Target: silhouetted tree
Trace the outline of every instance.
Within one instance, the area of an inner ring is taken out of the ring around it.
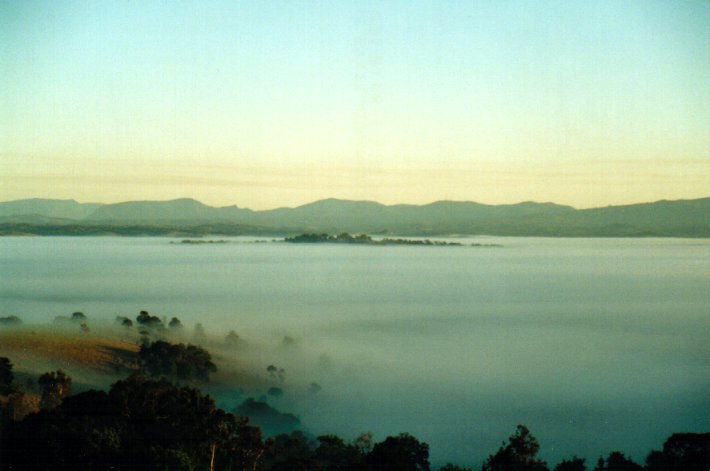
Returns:
[[[604,457],[600,457],[594,470],[595,471],[641,471],[644,469],[640,465],[627,458],[624,454],[618,451],[614,451],[609,454],[605,461]]]
[[[176,387],[164,381],[153,381],[138,377],[133,377],[113,385],[108,398],[121,411],[127,411],[133,415],[129,426],[135,436],[134,441],[152,443],[154,447],[181,450],[191,458],[193,466],[205,469],[210,462],[214,463],[216,469],[229,469],[231,460],[245,460],[252,450],[242,450],[243,445],[260,447],[260,436],[249,427],[245,421],[216,408],[214,401],[208,396],[203,396],[199,390],[187,387]],[[249,436],[247,440],[240,434],[248,432]]]
[[[21,420],[29,414],[40,410],[40,397],[35,394],[27,393],[24,391],[16,391],[8,396],[7,407],[7,418],[13,421],[17,421]]]
[[[243,420],[216,408],[214,401],[193,388],[175,386],[163,381],[153,381],[135,376],[114,384],[108,394],[100,391],[90,391],[66,398],[57,408],[30,415],[21,422],[11,424],[2,440],[0,454],[3,458],[0,468],[31,470],[82,470],[105,469],[185,470],[206,469],[232,470],[253,469],[263,449],[259,431]]]
[[[201,323],[197,323],[194,327],[193,332],[193,338],[198,342],[204,342],[206,338],[206,333],[204,328],[202,324]]]
[[[301,426],[300,420],[294,415],[290,413],[283,413],[279,411],[265,402],[256,400],[252,398],[248,398],[235,409],[235,414],[239,416],[248,417],[251,422],[263,429],[266,435],[273,435],[281,433],[294,431]]]
[[[140,311],[139,315],[136,318],[137,323],[149,329],[156,330],[160,331],[164,329],[165,327],[162,321],[159,317],[155,316],[151,316],[147,311]]]
[[[262,469],[267,469],[271,471],[311,471],[319,469],[318,464],[315,459],[314,454],[315,445],[302,431],[295,431],[288,434],[280,434],[267,440],[265,444],[265,452],[263,458]]]
[[[175,330],[181,330],[183,329],[183,325],[180,320],[176,317],[173,317],[170,322],[169,321],[168,327]]]
[[[365,455],[369,454],[371,452],[373,445],[373,432],[364,432],[359,435],[355,438],[353,442],[353,446],[357,449],[360,454]]]
[[[230,330],[228,334],[225,337],[225,343],[229,346],[233,346],[231,347],[238,345],[239,341],[239,336],[234,330]]]
[[[322,435],[317,438],[319,444],[314,453],[315,458],[322,469],[326,471],[345,470],[352,470],[365,469],[365,455],[358,450],[353,444],[346,444],[341,437],[333,435]]]
[[[86,322],[87,319],[84,313],[80,312],[75,312],[73,313],[72,314],[71,319],[73,322],[82,323]]]
[[[440,468],[439,467],[439,471],[474,471],[470,468],[465,468],[449,463],[448,463]]]
[[[13,366],[9,358],[5,357],[0,357],[0,395],[8,395],[13,393],[15,389],[13,384],[14,380]]]
[[[72,380],[62,369],[55,372],[47,372],[40,376],[38,381],[41,392],[41,402],[40,404],[43,409],[52,409],[58,406],[62,401],[66,397],[71,393],[71,386]]]
[[[157,341],[150,344],[141,346],[138,354],[141,370],[148,375],[160,377],[160,376],[171,377],[183,380],[194,380],[209,381],[209,374],[216,371],[216,367],[212,361],[210,353],[198,346],[179,344],[173,344],[163,341]]]
[[[664,443],[662,451],[653,450],[646,459],[646,471],[706,471],[710,470],[710,433],[675,433],[668,438]]]
[[[272,379],[274,379],[278,378],[281,382],[285,382],[285,369],[276,367],[276,366],[272,364],[267,367],[267,371]]]
[[[509,437],[509,442],[506,446],[505,442],[494,455],[490,455],[483,465],[483,471],[545,471],[548,469],[546,463],[536,458],[537,453],[539,450],[539,445],[535,437],[531,434],[526,426],[522,425],[518,425],[514,434]]]
[[[411,435],[407,433],[403,433],[396,436],[389,436],[382,442],[375,444],[371,452],[367,455],[366,460],[368,464],[382,470],[413,471],[428,471],[430,468],[429,459],[429,448],[428,444],[421,442]]]
[[[22,323],[21,319],[16,316],[12,315],[10,316],[4,317],[0,317],[0,326],[15,327],[21,325]]]
[[[554,471],[587,471],[587,468],[585,464],[585,459],[574,456],[570,459],[566,459],[560,462],[554,469]]]

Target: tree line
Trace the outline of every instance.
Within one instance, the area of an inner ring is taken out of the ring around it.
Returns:
[[[39,402],[32,411],[18,410],[29,405],[21,400],[25,395],[15,384],[11,361],[5,357],[0,359],[0,470],[87,470],[104,469],[127,470],[241,470],[264,471],[296,470],[335,471],[339,470],[362,471],[378,470],[429,471],[429,445],[406,432],[388,437],[374,444],[371,433],[364,433],[350,443],[335,435],[311,436],[299,430],[265,438],[260,428],[250,423],[249,418],[219,409],[214,400],[195,387],[176,384],[168,380],[172,367],[157,372],[152,365],[156,358],[183,357],[188,348],[161,343],[158,347],[147,346],[141,364],[142,372],[115,383],[107,392],[94,390],[71,395],[71,377],[62,371],[46,372],[37,380],[41,390]],[[540,446],[526,426],[520,424],[506,442],[482,464],[482,471],[581,471],[707,471],[710,467],[710,433],[679,433],[671,435],[660,450],[651,451],[643,467],[617,450],[599,459],[593,469],[581,458],[571,457],[551,468],[537,456]],[[463,471],[467,469],[450,464],[439,469],[443,471]],[[209,362],[209,353],[197,356],[199,363]]]
[[[171,343],[161,338],[164,331],[182,329],[182,323],[175,317],[169,323],[142,310],[135,320],[142,336],[137,358],[138,371],[105,391],[92,390],[72,395],[72,378],[62,370],[45,372],[37,380],[38,395],[24,390],[15,381],[11,359],[0,357],[0,470],[83,470],[104,469],[127,470],[191,470],[204,469],[265,471],[294,470],[335,471],[365,471],[376,470],[427,471],[431,469],[428,444],[407,433],[390,436],[375,444],[371,433],[364,433],[349,442],[335,435],[313,436],[300,430],[300,422],[296,416],[278,411],[263,401],[248,398],[231,413],[220,409],[209,395],[205,395],[195,386],[208,381],[210,374],[217,370],[209,352],[200,346]],[[481,471],[710,471],[710,433],[674,433],[665,441],[662,450],[652,450],[641,465],[617,450],[591,464],[574,455],[552,467],[538,457],[539,442],[525,425],[518,425],[513,434],[482,463]],[[77,312],[58,320],[86,326],[86,316]],[[266,371],[275,378],[283,375],[283,370],[271,364]],[[231,330],[225,339],[228,344],[236,345],[240,338]],[[467,471],[467,469],[448,463],[440,471]],[[119,316],[116,323],[132,329],[133,321]],[[205,333],[198,324],[195,334],[198,338]],[[272,388],[268,394],[281,394],[280,388]],[[12,318],[8,323],[17,324],[20,319]]]

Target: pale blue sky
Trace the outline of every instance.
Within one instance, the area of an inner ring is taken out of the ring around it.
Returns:
[[[330,196],[396,203],[423,203],[441,199],[472,200],[489,203],[510,203],[524,200],[553,201],[583,207],[710,195],[710,2],[531,1],[449,2],[322,2],[306,1],[124,2],[2,1],[0,13],[0,200],[39,196],[106,202],[191,196],[213,205],[234,204],[256,208],[295,205]]]

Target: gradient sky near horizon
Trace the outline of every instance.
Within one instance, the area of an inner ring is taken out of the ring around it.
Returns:
[[[211,205],[236,205],[258,209],[298,205],[326,197],[375,200],[385,203],[426,203],[441,199],[466,200],[495,204],[534,200],[584,207],[710,196],[710,1],[613,1],[248,1],[172,2],[0,1],[0,201],[41,196],[95,202],[192,197]]]

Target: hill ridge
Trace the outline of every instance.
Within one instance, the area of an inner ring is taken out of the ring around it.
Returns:
[[[253,210],[236,206],[212,207],[192,198],[131,201],[107,204],[93,203],[78,203],[73,200],[27,199],[0,203],[0,233],[35,233],[37,228],[54,225],[92,227],[99,225],[163,226],[170,226],[170,233],[179,233],[180,229],[200,227],[199,231],[214,234],[246,234],[275,233],[288,235],[301,232],[354,233],[417,235],[475,234],[522,236],[608,236],[710,237],[710,197],[695,199],[670,200],[581,209],[549,202],[524,201],[520,203],[493,205],[469,201],[441,200],[422,205],[408,204],[386,205],[375,201],[328,198],[298,206],[261,210]],[[55,233],[68,232],[58,228]]]

